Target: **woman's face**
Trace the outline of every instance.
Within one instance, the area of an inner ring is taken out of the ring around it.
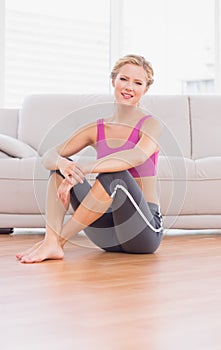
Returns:
[[[148,89],[146,83],[146,73],[143,67],[132,64],[126,64],[120,68],[119,72],[116,77],[112,82],[114,89],[114,93],[115,99],[117,103],[126,104],[133,106],[137,106],[138,103],[141,97],[145,94]]]

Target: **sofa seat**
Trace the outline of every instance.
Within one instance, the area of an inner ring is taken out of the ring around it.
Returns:
[[[210,157],[196,160],[188,159],[180,159],[172,158],[168,159],[161,157],[159,164],[159,188],[160,200],[162,211],[165,216],[165,221],[168,227],[172,226],[177,227],[188,228],[188,229],[196,226],[201,229],[205,228],[205,222],[210,222],[210,225],[214,228],[220,228],[221,224],[220,203],[219,188],[221,188],[221,157]],[[186,173],[183,169],[185,165]]]
[[[36,158],[31,158],[19,159],[17,158],[1,159],[0,176],[0,188],[1,198],[5,199],[0,201],[0,213],[24,213],[28,214],[31,213],[35,214],[39,213],[39,209],[44,212],[44,195],[46,192],[46,186],[49,173],[43,166],[41,163],[41,158]]]

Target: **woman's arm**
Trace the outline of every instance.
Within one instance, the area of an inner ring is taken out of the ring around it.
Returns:
[[[89,163],[83,166],[85,173],[91,173],[114,172],[124,170],[137,166],[145,162],[152,154],[158,150],[159,146],[159,142],[162,131],[162,126],[160,122],[155,119],[151,118],[144,122],[142,128],[141,133],[142,131],[141,137],[139,141],[133,149],[126,150],[118,152],[112,154],[97,160]]]
[[[79,129],[67,140],[61,144],[56,147],[50,149],[44,154],[42,158],[42,162],[46,169],[51,170],[55,170],[59,169],[64,176],[72,186],[76,182],[82,182],[85,175],[82,167],[78,164],[67,159],[69,157],[77,153],[86,147],[95,143],[97,130],[96,123],[91,123]],[[73,177],[74,177],[76,181],[73,181]]]

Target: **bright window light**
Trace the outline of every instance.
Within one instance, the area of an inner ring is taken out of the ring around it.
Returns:
[[[210,93],[214,92],[214,68],[215,64],[214,41],[214,35],[215,31],[214,26],[214,0],[187,0],[183,1],[171,0],[138,0],[134,2],[133,0],[123,0],[123,28],[124,34],[123,53],[132,52],[140,53],[152,62],[155,72],[155,82],[149,91],[152,93],[176,94],[189,93]]]
[[[36,1],[18,0],[6,0],[6,44],[5,53],[6,57],[5,70],[5,104],[10,107],[21,105],[25,95],[35,93],[109,93],[109,1],[97,0],[90,1],[86,0],[77,1],[63,0],[40,0]]]

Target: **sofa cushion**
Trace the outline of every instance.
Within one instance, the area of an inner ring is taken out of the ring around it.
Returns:
[[[6,158],[10,158],[10,157],[7,153],[0,151],[0,159]]]
[[[0,176],[0,180],[4,179],[21,181],[26,180],[30,180],[34,181],[34,179],[40,180],[44,180],[48,179],[49,173],[49,171],[42,166],[41,158],[39,157],[34,157],[18,159],[19,158],[11,158],[7,159],[1,159]]]
[[[5,201],[0,201],[0,213],[15,213],[17,214],[22,213],[30,214],[37,213],[44,208],[45,196],[49,174],[49,171],[44,168],[39,157],[34,157],[30,158],[25,158],[21,159],[17,158],[1,159],[0,174],[0,192]]]
[[[221,157],[211,157],[194,160],[184,158],[184,159],[173,157],[160,157],[159,160],[158,185],[158,189],[162,211],[163,215],[186,215],[201,214],[208,215],[210,214],[219,215],[220,211],[220,194],[217,189],[221,187]]]
[[[195,159],[207,157],[212,156],[220,156],[221,142],[220,118],[221,104],[221,100],[220,96],[190,96],[191,117],[192,137],[192,158]]]
[[[192,180],[196,178],[195,163],[193,160],[187,158],[181,157],[176,157],[170,156],[166,157],[164,156],[159,156],[158,177],[161,180],[168,180],[172,182],[175,181],[187,181]]]
[[[25,158],[37,156],[37,152],[31,147],[23,142],[13,137],[7,135],[1,134],[0,135],[0,150],[10,156],[18,158]]]
[[[217,157],[207,157],[195,160],[196,174],[196,180],[202,181],[217,180],[221,180],[221,156]]]

